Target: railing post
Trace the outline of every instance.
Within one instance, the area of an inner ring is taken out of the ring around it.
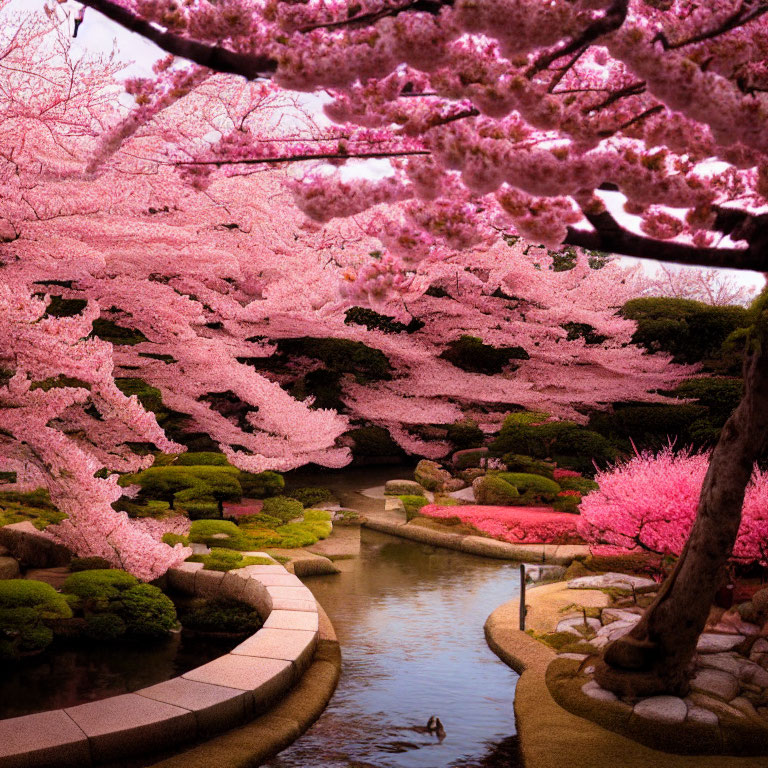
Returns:
[[[521,586],[520,584],[519,613],[519,627],[521,631],[525,631],[526,605],[526,584],[525,563],[520,563],[520,578]]]

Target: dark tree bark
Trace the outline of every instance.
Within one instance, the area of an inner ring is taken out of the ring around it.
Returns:
[[[745,492],[754,464],[765,444],[768,430],[768,299],[763,293],[754,328],[751,333],[744,365],[744,392],[741,401],[724,426],[712,456],[702,488],[696,519],[691,534],[674,571],[661,588],[657,597],[642,619],[630,633],[606,646],[602,660],[596,665],[595,676],[600,685],[620,695],[633,697],[667,693],[684,696],[688,690],[688,667],[737,537]]]

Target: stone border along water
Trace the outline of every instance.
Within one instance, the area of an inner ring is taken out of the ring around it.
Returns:
[[[250,721],[277,704],[295,683],[301,686],[303,676],[314,660],[319,634],[319,607],[310,590],[280,565],[255,565],[227,572],[203,570],[203,563],[184,563],[168,572],[168,585],[184,594],[240,600],[253,606],[265,621],[262,628],[228,653],[183,675],[137,691],[63,709],[48,711],[0,721],[0,768],[84,768],[155,752],[172,750]],[[312,715],[307,722],[293,723],[287,742],[284,733],[260,733],[271,743],[249,745],[251,753],[274,753],[292,741],[321,713],[338,681],[338,667],[316,694],[323,699],[319,708],[311,701],[305,707]],[[330,661],[338,655],[338,643],[330,655]],[[326,636],[336,640],[331,627]],[[217,768],[227,763],[216,761]]]
[[[767,757],[733,755],[741,747],[752,752],[756,744],[754,738],[743,740],[749,727],[747,723],[727,723],[729,734],[721,739],[726,754],[682,754],[662,751],[635,739],[643,737],[643,729],[649,724],[638,719],[633,728],[626,727],[630,718],[603,708],[599,724],[596,715],[599,703],[591,700],[592,709],[575,714],[555,701],[547,684],[548,669],[558,654],[551,648],[518,628],[519,601],[513,600],[498,607],[488,618],[484,627],[486,640],[491,650],[520,675],[516,688],[514,706],[523,764],[532,768],[613,768],[648,768],[658,766],[665,768],[765,768],[768,764]],[[682,743],[702,736],[698,728],[679,723],[669,727],[666,737],[656,742],[665,747],[680,750]],[[530,589],[527,600],[534,612],[540,595],[545,600],[548,593],[561,587],[559,582]],[[706,751],[707,744],[700,742],[700,746]]]
[[[381,532],[431,545],[460,551],[464,553],[500,559],[532,563],[546,563],[556,565],[569,565],[576,557],[590,555],[590,550],[587,545],[525,544],[514,544],[478,535],[469,535],[457,534],[406,524],[404,520],[395,520],[391,516],[398,513],[405,513],[403,502],[397,497],[386,497],[385,502],[385,511],[382,515],[366,512],[364,526]]]

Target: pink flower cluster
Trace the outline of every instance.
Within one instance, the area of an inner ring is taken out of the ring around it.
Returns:
[[[657,453],[641,452],[628,462],[596,474],[599,489],[585,496],[581,503],[581,513],[578,529],[583,538],[596,546],[595,550],[607,554],[641,550],[679,556],[687,540],[695,518],[702,484],[710,459],[707,453],[675,452],[669,446]],[[732,558],[738,562],[768,564],[768,474],[756,468],[746,491],[740,528]]]
[[[582,541],[577,531],[578,515],[559,513],[547,508],[484,506],[473,505],[461,506],[443,506],[432,504],[421,507],[420,514],[437,519],[457,518],[463,523],[471,526],[488,536],[512,543],[541,543],[562,544]]]
[[[555,468],[553,472],[553,479],[556,481],[567,478],[572,478],[581,477],[581,473],[576,471],[559,468]]]

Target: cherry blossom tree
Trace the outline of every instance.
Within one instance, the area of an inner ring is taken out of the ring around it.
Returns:
[[[293,185],[305,211],[318,220],[357,213],[385,202],[397,204],[386,229],[390,242],[416,259],[478,244],[499,230],[516,232],[551,247],[563,243],[668,262],[765,271],[768,228],[765,207],[768,190],[766,4],[727,0],[556,0],[545,4],[528,0],[426,0],[345,2],[201,2],[180,6],[167,0],[85,0],[85,4],[197,65],[254,79],[269,76],[282,86],[300,90],[332,89],[326,112],[341,125],[331,144],[280,147],[241,135],[185,161],[200,184],[220,163],[237,162],[243,169],[279,159],[391,157],[392,174],[382,179],[356,182],[337,174],[313,171]],[[614,691],[632,694],[687,690],[685,671],[739,529],[742,504],[752,465],[768,434],[768,320],[760,301],[746,355],[744,397],[721,433],[702,487],[697,518],[679,564],[645,617],[629,635],[607,646],[596,678]]]
[[[758,292],[757,287],[743,283],[733,273],[726,273],[721,270],[688,268],[673,269],[668,265],[660,265],[655,272],[647,277],[644,281],[643,293],[647,295],[696,300],[714,306],[726,306],[735,304],[748,305],[756,296]]]

